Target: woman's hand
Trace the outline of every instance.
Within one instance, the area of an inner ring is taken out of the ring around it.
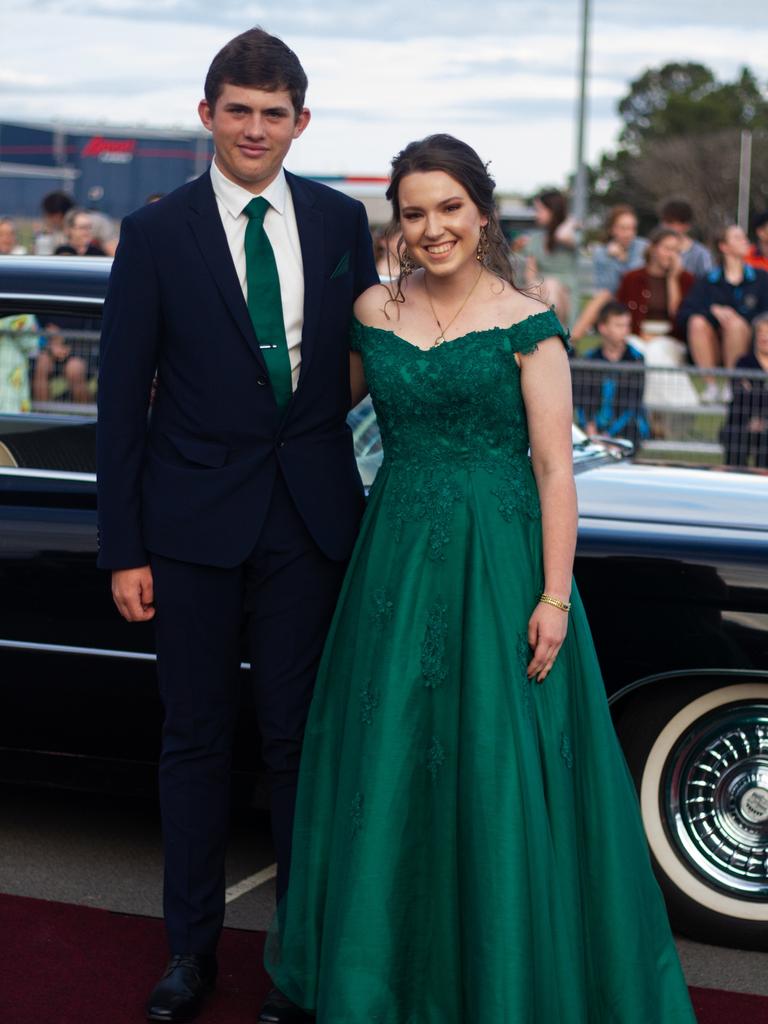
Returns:
[[[568,622],[568,613],[550,605],[539,603],[536,607],[528,622],[528,642],[534,653],[527,669],[527,675],[538,683],[542,683],[551,670],[567,634]]]

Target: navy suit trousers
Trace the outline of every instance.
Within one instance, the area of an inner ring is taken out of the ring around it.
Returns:
[[[332,561],[322,554],[306,529],[278,471],[267,517],[254,551],[243,564],[231,569],[192,564],[153,555],[159,685],[165,714],[159,774],[165,856],[164,908],[171,953],[213,953],[224,919],[224,866],[230,809],[230,775],[234,729],[240,700],[240,662],[245,638],[269,790],[277,865],[277,899],[287,888],[294,811],[301,745],[319,660],[347,563]]]

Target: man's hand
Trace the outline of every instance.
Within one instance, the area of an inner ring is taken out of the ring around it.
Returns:
[[[155,614],[152,572],[150,566],[146,565],[138,568],[115,570],[112,574],[112,596],[121,615],[129,622],[138,622],[147,621],[153,618]]]

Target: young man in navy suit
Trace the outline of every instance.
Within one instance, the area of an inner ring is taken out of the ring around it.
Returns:
[[[307,79],[297,57],[281,40],[253,28],[229,42],[210,65],[199,113],[216,146],[211,171],[125,219],[105,305],[99,395],[99,565],[112,571],[112,592],[119,611],[129,622],[155,619],[160,690],[165,713],[159,774],[165,856],[164,910],[172,960],[147,1003],[150,1021],[188,1021],[196,1016],[216,974],[215,952],[224,914],[224,875],[232,738],[237,711],[242,643],[244,636],[270,787],[279,899],[286,889],[300,748],[319,657],[363,508],[363,493],[345,420],[350,404],[348,334],[353,301],[377,279],[364,208],[338,192],[283,172],[283,158],[311,120],[304,103]],[[302,1022],[306,1016],[275,991],[262,1009],[261,1021]]]

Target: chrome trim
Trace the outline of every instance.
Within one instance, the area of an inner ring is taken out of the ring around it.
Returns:
[[[154,662],[158,659],[154,653],[137,652],[66,645],[38,643],[34,642],[0,639],[0,649],[23,650],[33,652],[95,657],[150,662]],[[250,663],[242,662],[240,668],[244,670],[250,670]]]
[[[96,483],[96,474],[79,472],[7,467],[0,467],[0,475],[27,478],[36,478],[46,480],[66,480],[72,482],[89,482]]]
[[[695,723],[678,744],[666,769],[665,804],[666,822],[678,854],[688,860],[706,882],[732,895],[761,900],[768,899],[768,708],[763,703],[729,705]]]
[[[103,307],[104,298],[96,296],[73,296],[69,294],[49,294],[0,292],[0,302],[7,301],[64,302],[68,304],[96,304]]]
[[[612,705],[635,691],[646,686],[666,681],[683,680],[697,681],[701,678],[722,677],[724,685],[734,685],[750,680],[754,680],[758,682],[768,682],[768,671],[758,669],[714,668],[690,668],[651,674],[629,683],[624,686],[610,696],[608,703]]]
[[[156,655],[143,652],[129,652],[116,650],[65,645],[38,643],[26,641],[17,641],[0,639],[0,649],[10,649],[70,655],[82,655],[105,658],[118,658],[126,660],[147,661],[156,661]]]

